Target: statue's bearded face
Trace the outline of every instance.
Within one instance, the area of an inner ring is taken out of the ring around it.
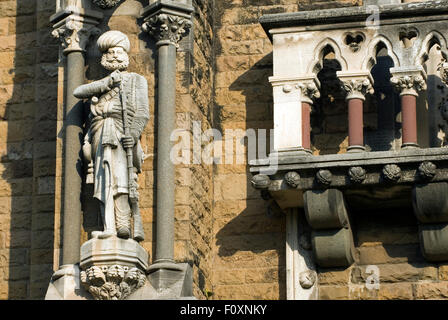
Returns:
[[[129,58],[127,52],[121,47],[113,47],[108,49],[108,51],[103,54],[101,61],[101,65],[106,69],[111,71],[120,70],[126,70],[129,64]]]

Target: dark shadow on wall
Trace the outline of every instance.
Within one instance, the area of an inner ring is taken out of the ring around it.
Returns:
[[[57,76],[58,44],[51,36],[49,17],[55,10],[55,4],[25,0],[17,0],[17,18],[9,17],[9,31],[6,35],[7,40],[15,37],[15,43],[6,46],[4,52],[13,56],[14,65],[0,77],[3,82],[0,89],[10,99],[1,102],[4,112],[0,117],[1,122],[7,125],[6,136],[0,138],[6,145],[1,155],[0,161],[3,167],[0,174],[3,186],[0,201],[6,210],[2,213],[10,218],[10,224],[0,225],[0,261],[5,267],[5,274],[8,285],[8,292],[0,294],[7,294],[6,299],[43,299],[53,271],[54,243],[54,233],[56,145],[57,95]]]
[[[281,299],[286,299],[286,257],[285,252],[286,230],[286,215],[269,209],[269,202],[263,199],[259,191],[255,190],[250,183],[251,174],[247,165],[246,169],[247,185],[245,205],[240,212],[231,212],[235,217],[220,228],[216,235],[216,242],[220,259],[226,263],[233,263],[239,267],[254,268],[253,274],[246,274],[246,284],[254,283],[279,283],[278,290],[275,294]],[[259,151],[260,145],[257,146],[257,158],[266,158],[269,154],[271,146],[269,139],[270,129],[273,129],[272,87],[267,78],[272,75],[272,52],[259,60],[248,70],[235,80],[228,89],[230,92],[240,93],[244,96],[245,106],[218,105],[215,101],[214,112],[214,127],[222,132],[224,138],[225,128],[239,128],[253,130],[258,137],[267,137],[266,147]],[[249,138],[235,139],[235,144],[243,144],[246,152],[245,161],[253,160],[247,153],[249,142]],[[265,299],[273,294],[268,292],[254,292],[253,299]],[[222,194],[223,200],[228,203],[233,201],[237,203],[242,201],[230,199],[228,194]],[[244,122],[245,127],[231,123]],[[258,131],[260,129],[266,129],[266,133]],[[260,268],[258,273],[255,268]],[[239,110],[240,106],[244,110]]]

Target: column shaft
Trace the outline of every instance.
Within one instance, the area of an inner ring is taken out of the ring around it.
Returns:
[[[349,147],[364,147],[363,124],[363,99],[355,98],[348,100],[348,115],[349,137]]]
[[[402,115],[402,147],[411,146],[417,146],[417,127],[416,104],[417,100],[416,96],[412,95],[401,95]]]
[[[79,262],[80,258],[81,219],[82,219],[81,199],[82,177],[82,157],[81,153],[83,132],[83,103],[73,96],[73,90],[84,83],[84,68],[85,60],[82,52],[78,51],[73,51],[67,54],[67,83],[66,100],[64,125],[65,129],[64,144],[64,165],[63,232],[63,249],[62,264],[75,264]]]
[[[169,42],[164,42],[158,46],[158,71],[157,126],[157,192],[156,243],[155,262],[174,262],[174,200],[175,185],[174,180],[175,168],[173,163],[170,158],[172,144],[170,137],[175,127],[175,108],[176,86],[176,48],[174,44]]]
[[[311,130],[310,118],[311,106],[308,102],[302,102],[302,147],[305,149],[310,150],[311,148],[310,134]]]

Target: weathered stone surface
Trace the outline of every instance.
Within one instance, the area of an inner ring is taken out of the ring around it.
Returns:
[[[326,300],[345,300],[349,299],[349,287],[347,286],[320,286],[319,289],[319,299]]]
[[[318,275],[319,286],[320,285],[345,285],[350,282],[350,276],[353,271],[351,267],[347,268],[340,268],[336,271],[333,271],[333,269],[320,269]]]
[[[380,288],[378,294],[378,299],[381,300],[409,300],[413,299],[413,294],[412,285],[409,283],[402,283],[398,284],[384,284],[380,285]]]
[[[428,266],[424,264],[419,265],[403,263],[397,263],[393,264],[376,265],[379,269],[379,277],[380,283],[397,282],[412,282],[422,280],[437,280],[437,268],[432,266]],[[371,274],[366,272],[366,267],[362,266],[358,266],[353,268],[351,281],[354,283],[365,283]]]
[[[434,282],[432,283],[419,283],[415,285],[415,298],[418,299],[444,299],[448,298],[448,283],[446,282],[440,282],[436,283]]]

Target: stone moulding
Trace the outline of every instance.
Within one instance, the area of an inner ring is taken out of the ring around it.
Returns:
[[[359,22],[360,25],[366,26],[366,20],[373,14],[364,7],[351,7],[349,8],[341,8],[289,13],[263,15],[259,20],[268,35],[272,37],[269,30],[276,28],[293,27],[305,27],[310,30],[315,26],[324,25],[334,27],[334,24],[342,24],[348,21],[353,22]],[[444,1],[426,1],[417,3],[406,3],[391,5],[382,5],[378,6],[382,21],[389,19],[403,19],[408,21],[411,18],[422,16],[426,19],[430,17],[437,17],[448,13],[448,4]]]

